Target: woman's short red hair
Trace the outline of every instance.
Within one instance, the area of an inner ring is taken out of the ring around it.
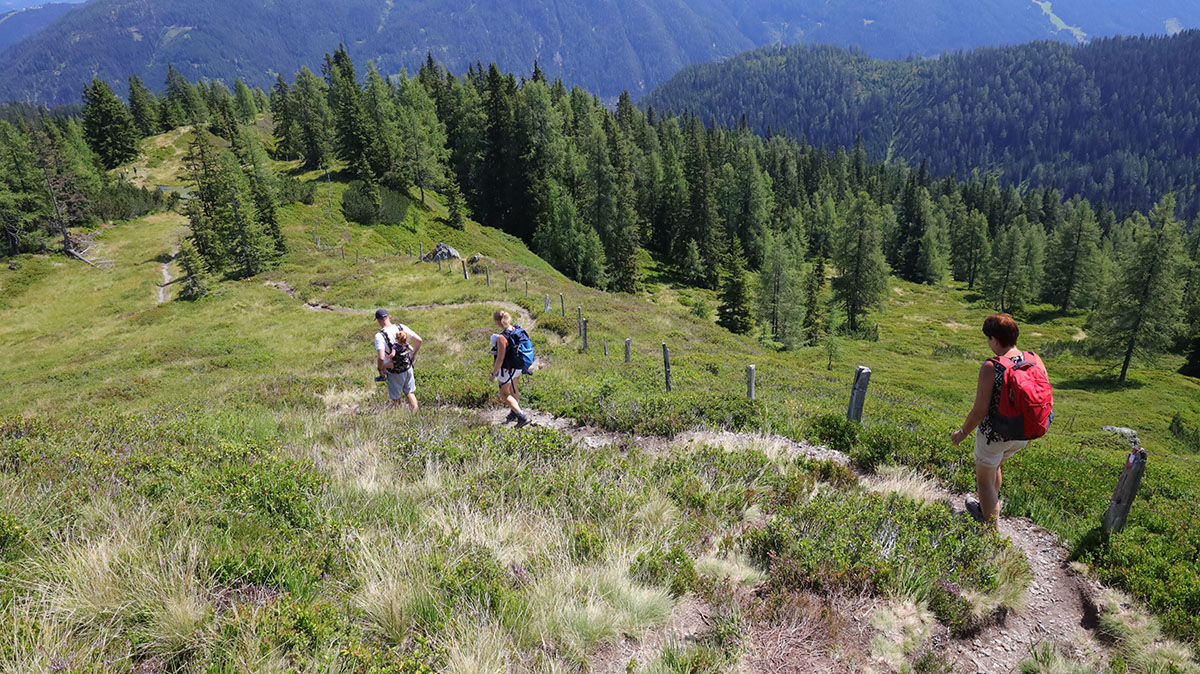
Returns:
[[[1008,313],[992,314],[986,318],[983,325],[983,332],[986,336],[995,338],[1004,347],[1011,347],[1016,345],[1019,337],[1019,328],[1015,320]]]

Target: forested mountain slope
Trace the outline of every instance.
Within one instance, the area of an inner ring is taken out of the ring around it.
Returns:
[[[688,67],[642,100],[661,110],[691,110],[706,120],[735,123],[743,118],[756,131],[776,130],[807,137],[814,144],[851,146],[860,134],[871,157],[906,158],[911,163],[927,160],[932,173],[966,175],[977,169],[999,175],[1005,183],[1055,184],[1067,195],[1079,193],[1122,210],[1147,208],[1161,193],[1176,191],[1183,215],[1195,216],[1199,203],[1195,185],[1200,181],[1200,117],[1195,105],[1200,95],[1200,70],[1195,69],[1195,55],[1200,52],[1200,30],[1163,37],[1102,39],[1079,48],[1048,41],[1003,48],[989,48],[927,60],[885,61],[833,47],[768,47],[740,55],[723,63]]]
[[[688,64],[718,60],[767,43],[819,42],[862,47],[870,54],[886,58],[1048,38],[1073,41],[1114,32],[1162,32],[1200,25],[1200,7],[1184,0],[1167,0],[1149,8],[1106,0],[1100,3],[1056,2],[1053,12],[1027,0],[1005,0],[983,4],[936,0],[908,3],[862,0],[840,3],[713,0],[610,0],[584,3],[553,0],[477,3],[460,0],[346,0],[333,3],[297,0],[246,3],[233,0],[95,0],[0,56],[0,98],[54,103],[76,101],[93,74],[111,81],[136,73],[156,88],[162,84],[168,61],[173,61],[188,78],[219,78],[229,83],[240,74],[250,85],[267,85],[277,72],[290,73],[303,64],[315,64],[331,43],[343,42],[357,61],[373,60],[384,75],[415,68],[427,53],[460,73],[477,60],[497,62],[503,69],[525,72],[537,58],[547,73],[611,99],[626,89],[638,96]]]
[[[43,29],[55,20],[75,7],[72,3],[51,3],[22,9],[8,9],[0,6],[0,49],[3,49]]]

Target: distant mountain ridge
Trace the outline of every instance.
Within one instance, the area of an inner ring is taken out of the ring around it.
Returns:
[[[10,9],[0,6],[0,50],[17,43],[25,38],[38,32],[66,13],[78,6],[73,3],[49,3],[31,6],[26,8]]]
[[[932,174],[966,176],[975,170],[994,175],[1007,184],[1057,185],[1067,196],[1079,194],[1123,211],[1147,208],[1165,192],[1176,191],[1181,215],[1193,218],[1200,210],[1200,119],[1195,106],[1200,97],[1200,70],[1194,66],[1200,50],[1200,30],[1189,30],[1167,37],[1105,38],[1077,47],[1046,41],[1001,48],[986,48],[924,60],[882,60],[834,47],[763,47],[720,63],[689,66],[640,101],[663,112],[689,110],[710,123],[745,123],[758,133],[783,132],[819,145],[850,147],[860,140],[872,158],[904,159],[913,164],[926,161]]]
[[[341,0],[332,3],[313,0],[94,0],[63,15],[47,27],[0,53],[0,99],[57,103],[78,101],[83,86],[94,74],[120,86],[128,75],[138,73],[151,87],[161,87],[169,60],[189,78],[244,79],[251,85],[268,86],[277,71],[291,75],[301,64],[316,68],[324,54],[343,42],[355,60],[373,60],[382,72],[394,74],[402,68],[415,69],[428,52],[452,70],[465,71],[469,63],[495,61],[506,70],[528,72],[537,58],[547,74],[611,99],[626,88],[637,98],[688,64],[720,60],[763,44],[804,42],[857,45],[878,57],[894,57],[1048,38],[1077,41],[1077,35],[1101,35],[1112,31],[1166,33],[1168,19],[1189,27],[1200,21],[1190,0],[1162,0],[1150,8],[1117,0],[1056,0],[1053,5],[1020,0],[973,3],[950,0],[897,3],[891,0],[636,0],[567,1],[563,0],[499,0],[483,3],[466,0]]]

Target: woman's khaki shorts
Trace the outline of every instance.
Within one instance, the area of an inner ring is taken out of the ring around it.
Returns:
[[[1014,454],[1028,445],[1028,440],[1012,441],[988,442],[981,429],[977,429],[975,437],[974,458],[976,463],[998,468],[1003,461],[1008,459]]]

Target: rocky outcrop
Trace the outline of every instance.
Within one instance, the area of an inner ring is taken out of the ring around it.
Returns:
[[[435,262],[445,260],[462,258],[457,250],[447,244],[438,242],[433,250],[425,255],[422,260],[426,262]]]

